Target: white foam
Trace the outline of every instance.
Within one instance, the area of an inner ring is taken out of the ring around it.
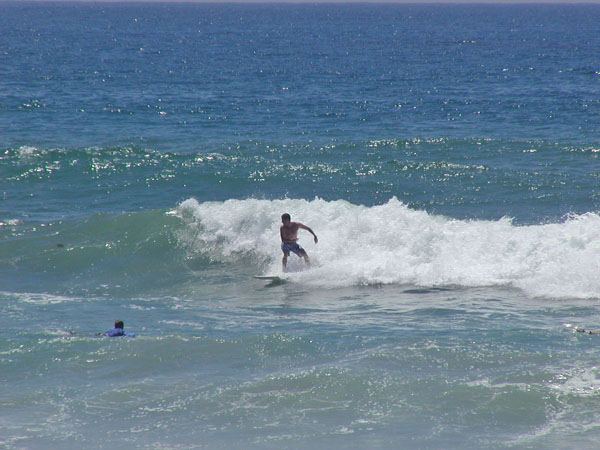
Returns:
[[[38,154],[41,150],[37,148],[32,146],[22,146],[18,148],[18,152],[20,156],[25,157],[32,156]]]
[[[17,226],[23,224],[23,221],[18,219],[8,219],[6,220],[0,220],[0,227],[9,226],[7,227],[14,226],[12,227]]]
[[[577,369],[573,369],[572,373],[568,373],[557,376],[555,382],[552,383],[551,386],[565,395],[590,396],[597,397],[600,392],[600,382],[599,371],[597,367],[588,367],[590,368]]]
[[[473,286],[512,286],[522,289],[531,295],[549,297],[600,297],[599,257],[600,253],[600,217],[593,213],[572,217],[561,223],[516,227],[509,218],[496,221],[458,220],[411,209],[393,197],[386,204],[369,207],[338,201],[284,199],[271,201],[254,199],[199,203],[194,199],[185,200],[173,213],[183,219],[188,226],[179,236],[180,242],[194,252],[203,254],[217,261],[233,262],[242,257],[253,257],[260,268],[269,273],[280,273],[281,256],[279,230],[281,213],[289,212],[295,220],[310,226],[318,235],[319,243],[315,245],[310,234],[301,230],[299,243],[307,250],[313,262],[313,268],[290,276],[305,283],[334,287],[362,284],[393,283],[432,286],[450,285]],[[300,268],[303,264],[292,255],[292,267]]]
[[[0,295],[8,297],[12,296],[17,298],[19,303],[28,303],[40,305],[47,305],[58,304],[68,302],[73,302],[77,300],[76,298],[72,297],[63,296],[44,293],[30,293],[26,292],[22,293],[15,293],[0,291]]]

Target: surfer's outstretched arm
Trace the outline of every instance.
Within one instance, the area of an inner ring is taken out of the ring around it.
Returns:
[[[318,241],[318,239],[316,235],[311,228],[301,223],[297,222],[298,227],[308,231],[312,234],[314,238],[314,242],[317,243]]]

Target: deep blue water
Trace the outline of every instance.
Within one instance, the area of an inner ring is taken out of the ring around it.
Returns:
[[[600,269],[599,161],[600,149],[600,5],[475,5],[113,4],[0,2],[0,384],[9,387],[0,393],[0,446],[19,448],[566,448],[597,443],[599,437],[597,339],[573,329],[599,327]],[[268,284],[252,276],[281,273],[278,225],[283,212],[312,227],[320,238],[316,245],[303,230],[299,236],[313,263],[309,269],[294,257],[283,281]],[[96,336],[122,318],[134,339],[104,339]]]
[[[2,55],[3,121],[9,125],[7,146],[32,145],[81,147],[136,143],[140,146],[189,153],[206,152],[206,146],[255,140],[279,143],[336,140],[358,142],[370,139],[429,137],[565,141],[585,145],[598,131],[598,48],[600,38],[594,30],[598,12],[597,5],[491,6],[447,5],[424,6],[364,5],[87,5],[2,4],[3,51]]]

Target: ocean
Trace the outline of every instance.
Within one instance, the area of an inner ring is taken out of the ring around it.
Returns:
[[[600,338],[577,330],[600,330],[600,33],[600,5],[217,4],[0,2],[0,447],[8,449],[501,449],[566,449],[595,446],[600,439]],[[310,267],[292,253],[286,273],[282,272],[279,228],[283,212],[314,230],[318,243],[303,229],[297,236],[310,257]],[[101,337],[119,319],[134,337]],[[279,276],[273,281],[254,278],[263,275]]]

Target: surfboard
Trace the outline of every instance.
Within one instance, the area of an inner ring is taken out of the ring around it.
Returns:
[[[261,276],[254,276],[255,279],[264,280],[262,281],[267,281],[266,287],[278,286],[286,283],[285,279],[275,275],[263,275]]]

